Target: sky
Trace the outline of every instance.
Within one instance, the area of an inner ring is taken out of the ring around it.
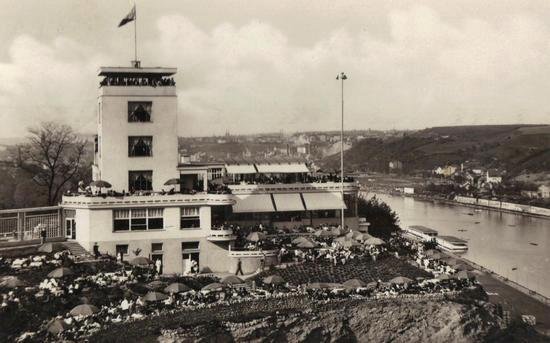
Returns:
[[[495,0],[427,1],[373,0],[283,0],[155,1],[137,0],[137,26],[138,54],[143,66],[177,67],[179,136],[198,136],[229,133],[238,134],[340,129],[341,88],[335,76],[343,70],[347,75],[344,92],[346,129],[418,129],[435,126],[489,124],[550,124],[550,1]],[[2,29],[0,35],[0,132],[2,138],[24,136],[27,128],[45,120],[61,121],[84,133],[94,133],[98,82],[97,70],[101,66],[129,66],[133,56],[133,24],[116,27],[134,4],[128,1],[51,0],[0,0]]]

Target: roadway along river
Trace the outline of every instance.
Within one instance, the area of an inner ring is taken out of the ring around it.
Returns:
[[[440,235],[451,235],[467,240],[469,248],[464,257],[543,295],[550,297],[550,219],[544,219],[486,210],[476,211],[472,208],[418,200],[406,197],[377,194],[376,196],[383,200],[398,214],[401,228],[411,225],[423,225],[437,230]],[[366,196],[371,197],[374,193],[370,193]]]

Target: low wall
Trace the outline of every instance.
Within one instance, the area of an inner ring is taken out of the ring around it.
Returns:
[[[483,199],[468,197],[461,196],[457,196],[455,199],[456,202],[463,204],[493,208],[495,209],[509,211],[525,214],[535,215],[540,216],[550,217],[550,209],[532,206],[528,205],[518,204],[494,200]]]

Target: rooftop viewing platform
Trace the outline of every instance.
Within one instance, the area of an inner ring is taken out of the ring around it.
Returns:
[[[147,206],[155,205],[170,206],[179,206],[183,204],[204,205],[233,205],[235,202],[230,194],[219,194],[197,193],[193,194],[171,193],[150,192],[142,195],[137,194],[115,195],[99,194],[101,195],[79,194],[63,195],[61,203],[64,208],[94,207],[98,208],[107,207],[123,207],[134,206],[139,207],[140,205]]]
[[[113,76],[115,77],[120,76],[146,77],[153,76],[162,77],[169,76],[173,75],[177,73],[177,68],[159,67],[138,67],[140,68],[132,67],[100,67],[98,72],[98,76]]]
[[[136,67],[101,67],[97,75],[104,77],[100,82],[100,87],[149,87],[153,88],[162,87],[175,87],[176,83],[172,76],[177,72],[177,68],[150,67],[146,68]]]

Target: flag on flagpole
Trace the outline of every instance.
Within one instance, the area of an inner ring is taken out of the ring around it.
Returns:
[[[128,13],[126,17],[122,19],[118,26],[119,27],[120,27],[126,24],[135,20],[136,16],[136,9],[135,4],[129,13]]]

